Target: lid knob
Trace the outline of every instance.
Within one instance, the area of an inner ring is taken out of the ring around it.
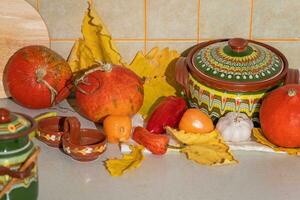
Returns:
[[[0,108],[0,124],[8,123],[11,122],[10,115],[10,111],[8,111],[8,110],[4,108]]]
[[[236,52],[242,52],[246,50],[248,46],[248,40],[241,38],[232,38],[234,39],[230,39],[228,42],[228,44],[233,51]]]

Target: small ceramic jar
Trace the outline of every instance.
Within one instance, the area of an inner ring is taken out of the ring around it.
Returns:
[[[258,114],[262,99],[267,92],[286,83],[298,83],[299,79],[299,74],[298,70],[292,69],[288,69],[288,62],[284,55],[276,49],[268,45],[256,41],[237,38],[232,39],[221,39],[200,43],[190,50],[186,58],[182,57],[177,61],[176,68],[176,79],[183,87],[192,107],[197,107],[209,115],[216,120],[228,112],[241,112],[247,114],[255,122],[259,122]]]
[[[36,161],[37,157],[37,149],[31,140],[29,140],[28,134],[32,132],[36,127],[35,121],[29,116],[18,113],[12,113],[5,109],[0,108],[0,186],[1,190],[0,197],[1,200],[18,200],[22,199],[31,200],[36,200],[38,195],[38,180],[37,165]]]

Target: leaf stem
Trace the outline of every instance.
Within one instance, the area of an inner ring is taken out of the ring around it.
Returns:
[[[184,145],[178,146],[176,146],[168,144],[168,146],[167,146],[169,149],[180,150],[184,148]]]

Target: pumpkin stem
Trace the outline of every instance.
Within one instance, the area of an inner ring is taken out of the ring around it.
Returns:
[[[294,95],[295,97],[297,93],[296,90],[292,89],[289,89],[288,92],[288,96],[293,97]]]
[[[45,68],[43,67],[38,67],[38,68],[35,72],[35,73],[37,80],[38,83],[42,83],[50,90],[51,96],[51,105],[55,104],[54,103],[55,98],[58,93],[46,80],[44,80],[45,75],[46,77],[47,72]]]
[[[51,96],[51,105],[55,104],[54,103],[55,98],[58,93],[47,81],[43,80],[41,82],[50,90]]]
[[[39,68],[35,71],[36,79],[37,77],[37,82],[40,83],[42,82],[44,77],[47,73],[45,68],[41,67],[37,67]]]
[[[96,66],[84,72],[82,76],[81,75],[78,79],[77,78],[74,82],[75,87],[81,92],[82,92],[82,93],[87,95],[88,93],[79,87],[78,88],[78,84],[83,83],[86,85],[88,85],[89,84],[85,81],[85,77],[90,74],[96,71],[109,72],[113,71],[112,70],[112,65],[108,63],[104,64],[100,61],[97,61],[97,65],[94,65]]]

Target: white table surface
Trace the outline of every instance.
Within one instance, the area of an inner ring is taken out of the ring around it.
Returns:
[[[37,140],[34,142],[41,147],[41,153],[39,159],[39,200],[142,200],[227,200],[288,200],[299,199],[300,193],[300,157],[291,156],[284,154],[279,154],[260,152],[233,151],[240,163],[233,165],[213,167],[202,166],[186,159],[184,155],[178,154],[170,154],[162,156],[147,155],[140,168],[129,172],[120,177],[111,177],[105,169],[102,162],[108,157],[120,155],[117,145],[109,145],[107,151],[97,160],[92,162],[84,163],[73,160],[58,149],[52,148]],[[20,107],[8,99],[0,99],[0,107],[5,107],[17,112],[21,112],[34,116],[47,110],[31,110]],[[70,112],[66,113],[59,113],[65,115],[74,115],[79,116],[83,127],[95,127],[94,124],[86,120],[75,113]],[[63,102],[60,106],[67,107],[67,102]]]

